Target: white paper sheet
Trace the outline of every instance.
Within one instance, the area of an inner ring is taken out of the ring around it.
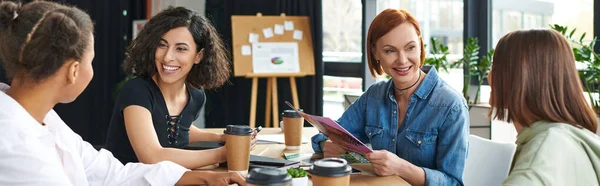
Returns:
[[[243,45],[241,49],[242,55],[244,56],[248,56],[252,54],[251,50],[251,46],[249,45]]]
[[[294,25],[293,21],[284,21],[284,24],[285,30],[292,31],[290,30],[294,30]]]
[[[283,73],[300,72],[299,59],[299,51],[297,42],[259,42],[252,44],[252,48],[253,70],[254,73]]]
[[[270,38],[274,36],[273,31],[274,30],[270,27],[266,28],[263,29],[263,34],[265,38]]]
[[[294,30],[293,34],[293,38],[296,40],[302,40],[303,36],[303,34],[301,30]]]
[[[255,43],[259,41],[259,35],[255,33],[250,33],[249,36],[249,43]]]
[[[274,33],[279,35],[283,35],[284,31],[284,26],[279,24],[275,24],[274,29]]]
[[[284,134],[267,134],[261,135],[263,134],[258,134],[257,137],[257,144],[284,144],[285,142],[285,138]],[[307,144],[309,141],[308,139],[303,136],[302,137],[302,142],[303,144]]]

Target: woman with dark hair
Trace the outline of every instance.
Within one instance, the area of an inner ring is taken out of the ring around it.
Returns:
[[[574,55],[568,41],[558,32],[551,30],[542,30],[524,30],[511,32],[501,38],[496,47],[493,59],[493,67],[488,77],[491,88],[490,103],[492,107],[489,114],[491,118],[513,123],[518,133],[517,140],[517,148],[510,173],[504,184],[509,185],[600,185],[600,137],[594,134],[598,126],[596,116],[584,96],[582,87],[576,67]]]
[[[373,76],[385,73],[391,76],[390,80],[375,83],[349,107],[338,121],[340,125],[363,142],[372,144],[374,152],[365,155],[370,160],[376,173],[381,176],[398,175],[412,185],[463,185],[462,176],[467,155],[469,120],[467,105],[461,95],[444,82],[433,67],[426,73],[421,70],[425,57],[424,45],[418,21],[406,10],[386,9],[374,18],[369,28],[367,38],[367,57],[370,70]],[[314,152],[323,152],[326,157],[337,157],[347,151],[329,140],[322,134],[318,134],[312,138]]]
[[[93,77],[92,60],[94,56],[94,48],[93,23],[89,16],[79,9],[50,2],[36,1],[23,6],[7,1],[0,3],[0,56],[12,78],[12,87],[3,86],[7,93],[0,91],[0,125],[5,132],[0,136],[0,185],[172,185],[176,184],[187,185],[195,184],[224,185],[235,183],[245,185],[243,178],[236,173],[195,172],[169,161],[158,162],[154,165],[133,163],[124,165],[112,156],[110,152],[104,149],[98,151],[69,128],[52,109],[57,103],[68,103],[74,101],[86,87]]]
[[[200,141],[224,141],[224,135],[207,132],[200,129],[191,124],[197,119],[200,110],[205,102],[205,94],[203,89],[217,88],[226,82],[230,74],[228,54],[220,37],[211,23],[194,11],[181,7],[169,7],[151,18],[128,48],[126,61],[124,65],[124,71],[135,77],[124,84],[117,96],[107,137],[107,148],[115,153],[116,157],[124,163],[133,162],[152,163],[169,160],[191,169],[226,161],[226,147],[207,150],[183,150],[188,144]]]

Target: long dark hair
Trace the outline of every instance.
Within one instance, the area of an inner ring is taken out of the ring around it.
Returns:
[[[585,99],[582,87],[575,64],[574,54],[567,40],[559,33],[553,30],[542,29],[522,30],[509,33],[499,40],[493,58],[493,67],[491,71],[491,96],[490,103],[494,109],[490,111],[489,115],[496,119],[510,122],[514,121],[524,126],[528,126],[534,121],[545,121],[566,123],[577,127],[581,126],[595,133],[597,129],[598,122],[595,114]]]
[[[46,78],[54,74],[67,60],[72,59],[80,60],[83,55],[86,48],[90,43],[93,31],[93,22],[87,14],[78,8],[66,6],[51,2],[47,2],[41,1],[29,3],[21,7],[21,5],[13,2],[6,1],[0,3],[0,42],[0,54],[9,79],[14,75],[25,76],[30,80],[37,82]]]
[[[150,77],[157,72],[155,64],[155,51],[163,35],[170,30],[179,27],[187,27],[194,39],[197,46],[197,52],[204,48],[204,57],[199,64],[193,66],[187,77],[186,82],[192,86],[199,88],[208,89],[217,88],[226,82],[230,75],[230,62],[222,40],[210,22],[196,12],[182,7],[169,7],[151,18],[128,48],[126,54],[126,60],[123,66],[126,73],[133,76]]]

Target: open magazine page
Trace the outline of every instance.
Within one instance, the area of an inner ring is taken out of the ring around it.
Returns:
[[[296,109],[293,109],[298,113],[307,121],[312,125],[317,128],[320,132],[328,136],[329,139],[336,144],[349,151],[356,152],[362,154],[369,153],[373,151],[363,143],[342,127],[337,123],[329,118],[325,117],[316,116],[304,113]],[[295,108],[287,102],[286,102],[291,108]]]

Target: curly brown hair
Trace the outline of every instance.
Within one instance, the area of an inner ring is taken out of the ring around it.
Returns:
[[[0,56],[6,69],[8,79],[12,79],[13,75],[23,76],[27,77],[30,81],[38,82],[52,75],[69,59],[81,59],[86,48],[90,43],[93,31],[93,23],[88,14],[77,8],[67,6],[52,2],[47,2],[41,1],[29,3],[23,6],[9,1],[0,2],[0,47]]]
[[[198,47],[196,53],[204,48],[204,57],[199,64],[193,66],[186,79],[186,83],[194,87],[205,89],[211,89],[216,88],[224,84],[228,79],[230,75],[230,64],[229,55],[220,36],[210,22],[196,12],[183,7],[169,7],[156,15],[148,21],[137,37],[128,48],[126,54],[126,60],[123,65],[124,71],[130,75],[149,78],[153,76],[157,71],[155,64],[155,52],[160,40],[165,33],[172,29],[180,27],[187,27]]]

